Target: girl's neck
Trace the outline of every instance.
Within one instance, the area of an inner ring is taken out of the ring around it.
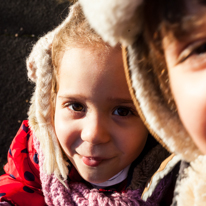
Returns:
[[[114,176],[108,180],[104,182],[95,184],[94,183],[90,183],[93,187],[98,189],[107,187],[118,184],[119,183],[125,180],[127,177],[130,166],[131,165],[129,165]]]

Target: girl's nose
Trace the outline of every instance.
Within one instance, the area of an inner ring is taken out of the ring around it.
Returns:
[[[108,126],[109,125],[107,121],[102,118],[98,117],[99,116],[95,116],[93,117],[87,118],[83,124],[83,126],[81,134],[81,139],[84,141],[88,142],[92,144],[103,144],[109,142],[111,138]]]

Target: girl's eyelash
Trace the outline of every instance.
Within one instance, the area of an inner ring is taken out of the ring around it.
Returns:
[[[68,102],[63,105],[66,109],[66,107],[75,112],[84,112],[85,110],[85,106],[82,104],[78,102]],[[69,108],[71,106],[74,108]]]
[[[195,54],[199,54],[206,53],[206,42],[204,41],[205,42],[201,41],[199,41],[195,43],[186,48],[180,55],[177,61],[177,64],[181,63],[185,61],[187,59],[192,55]]]
[[[138,115],[137,111],[133,108],[126,106],[118,106],[114,108],[112,114],[115,114],[115,110],[116,111],[120,113],[116,114],[117,115],[121,117],[127,117],[131,115],[138,116]],[[77,102],[66,102],[68,103],[64,103],[63,106],[64,108],[68,108],[71,112],[73,112],[77,114],[77,113],[84,112],[86,111],[86,107],[81,103]],[[119,111],[116,110],[120,109],[119,110]],[[120,114],[121,113],[123,114]]]
[[[194,53],[201,54],[206,52],[206,42],[200,46],[193,51],[192,53]]]
[[[124,115],[120,115],[118,116],[127,117],[129,115],[136,115],[136,113],[133,108],[128,107],[124,106],[118,106],[120,107],[116,107],[113,111],[113,115],[114,114],[116,110],[121,109],[129,110],[128,111],[129,114]]]

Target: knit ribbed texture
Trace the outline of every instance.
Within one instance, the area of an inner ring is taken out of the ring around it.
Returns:
[[[157,206],[164,195],[165,185],[170,185],[168,184],[171,180],[171,175],[168,177],[163,179],[160,183],[155,191],[149,199],[145,202],[141,199],[142,189],[133,190],[129,190],[121,193],[115,192],[111,194],[107,194],[100,192],[96,189],[89,189],[85,184],[81,183],[69,183],[65,182],[66,187],[53,175],[49,175],[44,172],[43,168],[43,164],[44,156],[40,148],[40,144],[38,140],[34,137],[34,146],[37,151],[39,155],[40,178],[42,183],[42,189],[45,199],[46,204],[50,206],[70,206],[74,205],[83,206],[99,206],[97,205],[106,206],[111,206],[115,205],[120,206]]]

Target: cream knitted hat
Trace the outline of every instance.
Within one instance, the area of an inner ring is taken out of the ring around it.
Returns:
[[[54,173],[55,176],[62,180],[66,180],[68,173],[67,163],[64,158],[62,151],[55,133],[53,118],[53,114],[52,91],[52,82],[53,68],[51,54],[51,45],[53,41],[54,37],[60,30],[64,25],[68,23],[73,15],[75,10],[80,7],[79,3],[75,3],[70,9],[68,17],[55,29],[39,39],[37,43],[34,46],[31,53],[26,61],[27,65],[28,75],[29,79],[36,84],[35,90],[33,96],[31,100],[31,105],[28,113],[29,117],[29,124],[40,143],[43,152],[45,157],[44,162],[44,170],[49,174]]]

